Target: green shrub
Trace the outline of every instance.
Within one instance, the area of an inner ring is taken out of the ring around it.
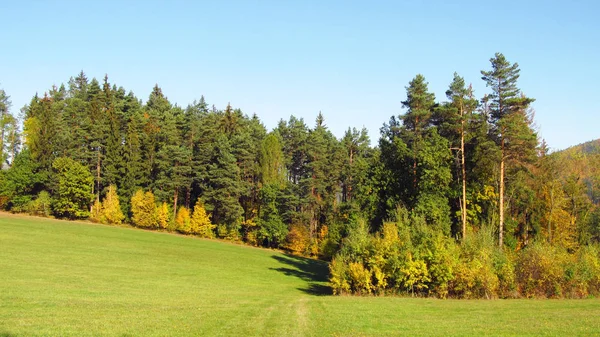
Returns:
[[[520,252],[517,260],[516,273],[519,290],[522,295],[529,298],[536,297],[562,297],[566,286],[566,276],[565,272],[567,263],[570,258],[566,251],[560,249],[543,243],[534,243]]]
[[[52,199],[50,195],[47,191],[41,191],[38,195],[36,199],[29,202],[27,206],[27,210],[30,214],[48,217],[51,213],[51,209]]]

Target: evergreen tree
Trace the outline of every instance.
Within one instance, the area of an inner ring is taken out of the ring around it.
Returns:
[[[108,77],[105,76],[103,85],[104,105],[104,111],[106,123],[106,146],[104,160],[104,171],[103,178],[105,185],[117,185],[121,186],[121,181],[124,174],[123,149],[122,145],[123,141],[121,134],[121,121],[115,109],[115,101],[113,92],[108,82]]]
[[[155,183],[155,189],[160,200],[171,200],[173,203],[173,209],[177,209],[180,192],[186,187],[190,185],[191,179],[190,177],[192,169],[190,161],[191,155],[189,150],[183,146],[171,145],[166,145],[158,152],[157,157],[158,166],[157,169],[157,179]]]
[[[272,132],[265,137],[261,145],[261,149],[259,157],[260,169],[260,181],[262,185],[276,184],[277,185],[283,186],[285,179],[285,167],[284,158],[279,138],[277,134]]]
[[[424,133],[430,126],[432,112],[435,106],[435,94],[428,92],[428,84],[422,75],[418,74],[409,84],[406,88],[407,92],[407,100],[402,102],[403,107],[407,109],[407,113],[401,116],[403,126],[405,131],[403,137],[412,153],[412,196],[414,197],[418,194],[417,190],[418,180],[417,169],[419,152],[423,146],[422,142]]]
[[[211,218],[213,222],[218,225],[222,224],[227,226],[231,230],[236,230],[240,223],[240,218],[243,214],[243,210],[239,202],[239,198],[243,190],[242,183],[240,179],[239,167],[236,164],[236,160],[231,151],[231,146],[225,135],[219,135],[213,147],[209,165],[205,174],[206,184],[203,199],[206,205],[206,209],[211,212]]]
[[[489,106],[491,120],[494,127],[493,136],[497,141],[501,150],[499,188],[499,245],[503,247],[503,240],[505,216],[505,209],[504,205],[505,199],[505,175],[507,170],[506,165],[508,160],[515,163],[529,161],[535,153],[535,148],[537,144],[537,136],[530,126],[531,121],[528,115],[528,107],[534,100],[523,95],[517,85],[520,70],[517,63],[510,64],[502,53],[496,53],[494,57],[490,59],[492,70],[488,71],[482,71],[482,78],[492,90],[486,101]]]
[[[258,218],[258,227],[259,225],[258,237],[263,243],[270,247],[280,245],[286,238],[288,231],[287,226],[283,223],[276,205],[278,194],[281,193],[277,184],[269,184],[262,187],[259,194],[261,203],[260,206]]]
[[[450,101],[446,103],[436,110],[434,124],[438,125],[439,130],[441,135],[449,141],[451,149],[455,151],[459,160],[455,161],[455,170],[457,177],[456,181],[460,181],[460,188],[459,207],[461,215],[461,229],[463,240],[466,236],[467,218],[467,172],[466,161],[467,155],[466,151],[467,145],[471,137],[469,133],[474,112],[477,106],[477,100],[473,98],[473,92],[471,86],[467,87],[463,78],[455,72],[453,80],[446,92],[446,96]]]

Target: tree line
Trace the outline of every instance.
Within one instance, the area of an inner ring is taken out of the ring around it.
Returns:
[[[82,71],[65,85],[55,86],[41,96],[36,94],[22,110],[20,118],[12,112],[8,95],[0,90],[0,140],[3,168],[0,172],[0,207],[6,210],[75,219],[87,218],[108,223],[126,222],[141,227],[178,231],[187,234],[243,241],[253,245],[282,248],[298,254],[333,260],[341,292],[374,292],[373,284],[393,284],[376,289],[428,293],[437,287],[448,289],[448,284],[423,276],[436,266],[421,254],[436,245],[457,245],[456,258],[471,239],[492,244],[502,257],[543,243],[572,255],[600,240],[600,214],[597,193],[599,153],[588,153],[578,160],[592,168],[584,173],[576,162],[550,150],[534,129],[533,100],[518,88],[519,66],[498,53],[490,60],[490,69],[481,72],[488,91],[478,97],[466,80],[454,73],[443,101],[438,101],[421,74],[407,84],[402,114],[392,116],[382,127],[378,144],[372,147],[366,129],[349,128],[339,140],[329,129],[321,112],[312,125],[294,116],[280,122],[269,132],[256,115],[250,116],[229,105],[219,110],[201,98],[184,108],[170,102],[157,84],[145,102],[107,79],[88,79]],[[388,250],[411,255],[410,259],[378,258],[396,263],[394,268],[370,263],[366,250],[376,255],[379,240],[387,235]],[[391,281],[399,270],[410,270],[422,281]],[[369,280],[370,287],[356,285],[355,279]],[[438,238],[440,242],[416,238]],[[407,240],[420,243],[407,246]]]

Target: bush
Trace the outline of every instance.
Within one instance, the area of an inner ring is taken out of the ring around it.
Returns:
[[[140,189],[134,193],[131,199],[131,203],[132,219],[133,224],[139,227],[148,228],[152,228],[157,227],[157,223],[155,215],[155,198],[153,193],[149,191],[145,193]]]
[[[104,200],[101,205],[100,220],[102,223],[113,224],[120,224],[125,218],[120,207],[120,204],[115,185],[110,185],[108,192]]]
[[[372,289],[371,276],[371,271],[364,267],[362,263],[358,262],[350,262],[348,269],[348,273],[350,286],[353,292],[360,294],[370,294]]]
[[[201,200],[197,200],[190,223],[192,233],[197,234],[205,238],[213,238],[214,234],[213,230],[216,226],[210,222],[210,218],[207,214]]]
[[[334,294],[337,295],[346,294],[351,292],[350,282],[349,284],[348,265],[345,256],[338,256],[333,259],[329,266],[330,274],[330,283]]]
[[[571,270],[566,274],[571,274],[569,281],[569,297],[585,297],[591,295],[597,296],[600,292],[600,251],[597,246],[584,246],[575,254],[574,264],[569,269]]]
[[[191,219],[189,209],[183,206],[181,206],[177,212],[176,218],[175,223],[176,221],[176,228],[180,233],[187,234],[191,234],[192,232],[191,223]]]
[[[89,209],[93,196],[92,192],[93,178],[88,168],[70,158],[64,157],[54,159],[52,166],[55,173],[54,177],[57,188],[53,205],[54,214],[60,217],[64,217],[73,219],[78,218],[85,218],[89,217]]]
[[[96,199],[93,204],[91,208],[91,210],[89,218],[92,222],[100,222],[102,207],[102,203],[97,199]]]
[[[51,213],[51,209],[52,199],[50,195],[47,191],[41,191],[35,200],[29,202],[28,207],[27,205],[27,210],[30,214],[48,217]]]
[[[565,270],[570,258],[566,251],[557,248],[544,243],[534,243],[523,250],[519,255],[517,260],[516,273],[520,293],[524,296],[529,298],[536,297],[563,297],[566,283]]]
[[[169,228],[171,217],[171,211],[168,204],[165,201],[161,204],[156,206],[155,211],[155,218],[156,224],[158,228],[165,229]]]
[[[308,229],[304,226],[300,224],[295,224],[291,226],[286,238],[286,243],[284,247],[292,253],[298,255],[302,255],[306,253],[310,242],[310,238]]]

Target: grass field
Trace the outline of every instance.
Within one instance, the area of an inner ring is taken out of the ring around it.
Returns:
[[[268,336],[333,335],[337,336],[388,335],[600,335],[600,300],[481,300],[475,301],[371,297],[365,298],[331,296],[327,283],[327,265],[322,262],[290,256],[272,251],[194,238],[134,229],[11,215],[0,212],[0,336],[98,336],[260,335]]]

